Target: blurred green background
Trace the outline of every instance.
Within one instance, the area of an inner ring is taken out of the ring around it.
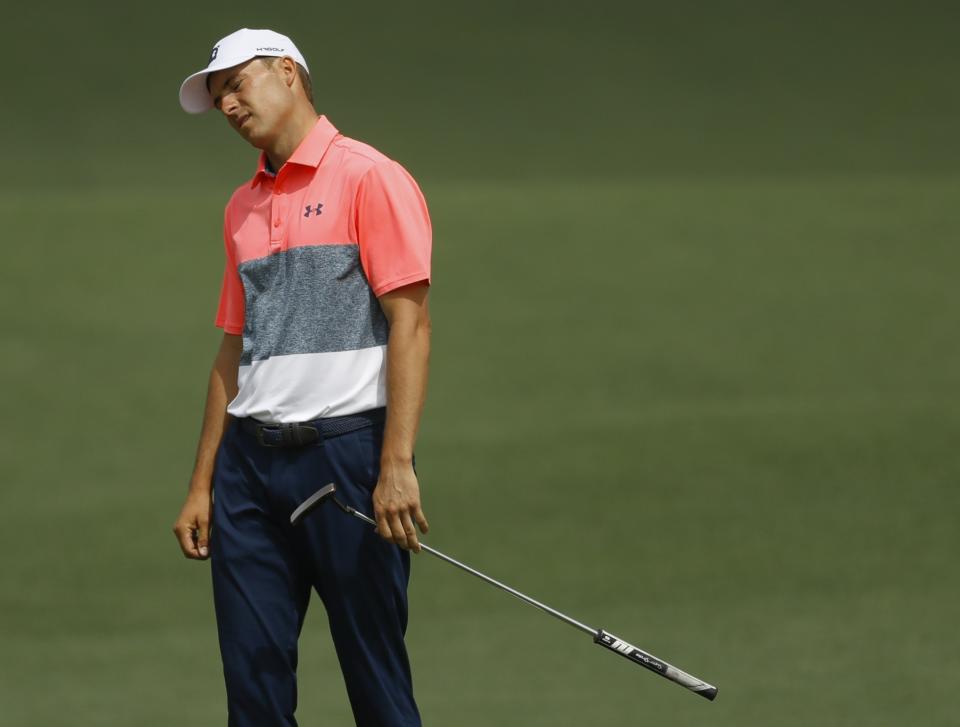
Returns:
[[[184,561],[170,532],[190,471],[209,367],[220,336],[212,322],[222,267],[221,206],[255,167],[256,154],[216,116],[190,117],[176,103],[180,80],[204,65],[214,41],[239,27],[270,27],[293,36],[311,65],[318,107],[345,134],[371,143],[406,166],[422,184],[435,224],[431,390],[416,454],[434,545],[590,624],[603,627],[721,687],[712,705],[590,644],[587,637],[424,555],[414,563],[409,643],[425,725],[856,725],[956,725],[957,644],[960,391],[959,294],[960,172],[957,11],[954,3],[618,2],[432,2],[413,3],[25,4],[6,12],[4,69],[0,374],[4,383],[0,525],[0,725],[90,727],[226,723],[207,565]],[[321,606],[314,603],[301,644],[301,725],[348,725],[352,722]]]

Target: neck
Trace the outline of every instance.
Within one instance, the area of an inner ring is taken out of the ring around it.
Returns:
[[[319,116],[311,106],[305,104],[297,109],[286,124],[284,124],[283,131],[269,144],[263,150],[266,154],[273,169],[278,171],[314,127]]]

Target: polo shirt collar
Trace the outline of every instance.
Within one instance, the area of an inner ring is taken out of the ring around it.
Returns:
[[[321,114],[313,128],[301,142],[286,163],[317,168],[329,146],[339,133],[326,117]],[[261,152],[257,170],[251,182],[251,189],[266,177],[272,176],[266,169],[266,152]]]

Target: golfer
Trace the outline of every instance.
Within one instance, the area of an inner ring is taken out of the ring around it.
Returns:
[[[295,726],[298,640],[312,589],[322,598],[356,723],[366,726],[420,725],[405,644],[409,552],[420,550],[416,529],[427,531],[414,464],[414,445],[426,391],[430,332],[427,296],[430,279],[431,225],[423,195],[406,169],[368,145],[345,137],[314,109],[308,64],[290,39],[273,31],[241,29],[217,42],[206,67],[183,81],[179,102],[188,113],[218,110],[235,133],[261,152],[254,176],[238,187],[226,205],[224,220],[225,266],[216,320],[224,335],[211,372],[202,429],[188,494],[173,530],[186,558],[211,561],[214,600],[231,727]],[[375,514],[376,531],[332,508],[318,510],[294,529],[288,522],[292,510],[329,481],[345,503]]]

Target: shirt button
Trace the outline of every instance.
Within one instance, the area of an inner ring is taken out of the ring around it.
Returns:
[[[280,219],[279,218],[274,220],[274,227],[279,227],[281,223]]]

